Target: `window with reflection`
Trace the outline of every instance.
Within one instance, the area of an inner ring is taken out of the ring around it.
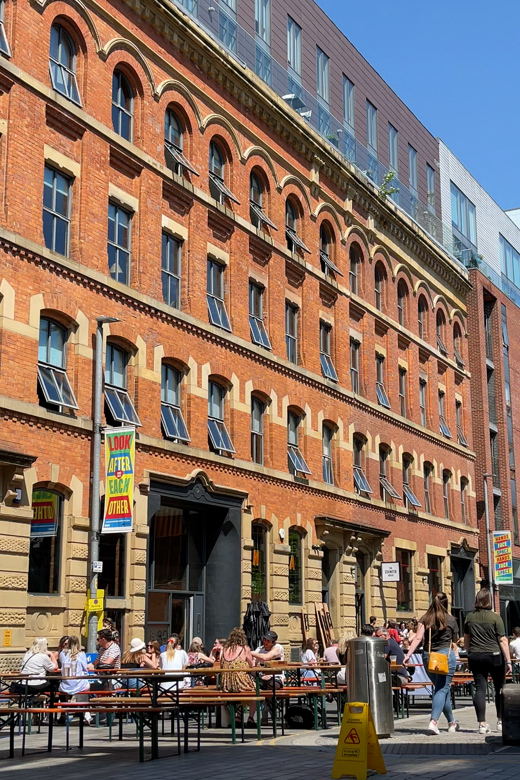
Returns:
[[[59,594],[61,557],[61,542],[63,515],[63,497],[57,492],[44,488],[35,488],[32,493],[32,501],[33,517],[31,523],[29,551],[28,582],[28,592],[32,594],[55,595]]]
[[[252,537],[253,545],[252,554],[251,601],[263,602],[267,602],[267,529],[262,525],[255,522],[252,526]]]
[[[116,133],[128,141],[132,141],[134,106],[134,95],[133,90],[128,79],[120,70],[116,69],[113,74],[112,87],[112,118],[113,128]]]
[[[290,549],[289,566],[289,604],[298,605],[303,603],[302,594],[303,590],[302,585],[303,576],[302,555],[302,535],[295,529],[291,528],[289,531],[289,537],[288,541]]]

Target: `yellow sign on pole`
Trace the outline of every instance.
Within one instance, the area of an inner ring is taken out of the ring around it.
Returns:
[[[103,626],[103,621],[104,599],[105,591],[101,589],[97,589],[97,598],[91,599],[90,596],[90,590],[87,590],[87,595],[85,607],[85,611],[87,615],[86,626],[86,634],[88,637],[88,619],[90,613],[96,613],[98,617],[98,630],[101,630]]]
[[[345,775],[354,776],[359,780],[367,780],[367,769],[372,769],[381,774],[386,774],[386,769],[378,739],[375,730],[369,706],[367,703],[349,703],[345,705],[331,778],[337,780]]]
[[[10,647],[12,643],[12,631],[9,629],[5,630],[4,629],[3,642],[3,646],[6,647]]]

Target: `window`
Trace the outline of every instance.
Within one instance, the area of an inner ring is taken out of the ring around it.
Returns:
[[[285,312],[286,332],[285,336],[286,340],[287,359],[294,364],[298,364],[298,311],[297,307],[290,303],[286,302]]]
[[[252,528],[252,535],[253,547],[252,551],[251,596],[251,601],[264,602],[267,600],[267,569],[266,540],[267,532],[265,527],[257,523],[253,523]]]
[[[64,256],[68,256],[69,252],[71,199],[72,180],[46,165],[44,171],[43,213],[42,212],[44,240],[45,245],[48,249]]]
[[[268,48],[265,47],[269,46],[257,40],[255,48],[255,73],[265,82],[270,85],[271,83],[271,65],[272,59]]]
[[[140,426],[141,424],[127,390],[127,372],[128,354],[123,350],[109,342],[106,347],[105,386],[104,394],[107,407],[113,421],[133,425]]]
[[[115,597],[124,598],[125,594],[125,574],[126,540],[127,534],[108,533],[100,535],[99,552],[99,558],[103,563],[103,571],[98,578],[98,588],[105,590],[105,597]]]
[[[345,76],[343,76],[343,113],[344,121],[349,127],[352,133],[354,133],[355,121],[355,88],[353,82]]]
[[[456,414],[457,436],[458,443],[463,446],[468,447],[468,443],[464,433],[464,432],[462,401],[456,401]]]
[[[399,395],[400,413],[403,417],[407,417],[407,372],[405,368],[399,366]]]
[[[335,382],[339,381],[331,357],[331,338],[332,326],[327,323],[320,322],[320,359],[323,376]]]
[[[5,0],[0,0],[0,52],[8,56],[11,56],[11,53],[6,34],[4,20]]]
[[[397,584],[397,611],[413,611],[412,572],[412,554],[409,550],[396,549],[396,557],[397,561],[400,565],[400,580]]]
[[[436,209],[435,182],[435,171],[431,166],[427,164],[426,168],[427,176],[427,202],[428,208],[430,212],[435,213]]]
[[[390,498],[395,498],[400,499],[401,497],[387,478],[387,461],[390,451],[385,445],[380,445],[379,450],[380,478],[380,496],[382,501],[386,501]]]
[[[369,153],[372,153],[377,158],[377,110],[371,102],[367,100],[366,105],[367,133],[367,144]]]
[[[270,0],[255,0],[255,33],[265,44],[270,45],[270,35],[271,15]]]
[[[520,253],[500,234],[500,248],[501,268],[503,273],[518,287],[520,287]]]
[[[66,363],[65,348],[67,335],[65,328],[52,320],[45,318],[41,318],[39,332],[38,363],[38,380],[39,388],[43,396],[44,405],[48,404],[52,407],[60,407],[78,409],[77,403],[66,373]]]
[[[322,460],[322,465],[323,481],[330,485],[334,484],[332,458],[332,452],[333,430],[328,426],[323,424],[322,431],[322,447],[323,451]]]
[[[332,246],[331,234],[325,224],[322,224],[320,228],[320,263],[322,272],[327,276],[337,274],[342,276],[342,274],[335,264],[332,262],[331,255],[331,244]]]
[[[398,131],[393,125],[389,123],[388,126],[388,135],[389,157],[389,166],[390,170],[398,174]]]
[[[497,431],[491,429],[489,433],[490,443],[490,451],[491,467],[493,487],[500,488],[500,473],[499,450],[498,435]]]
[[[263,401],[252,395],[251,402],[251,455],[253,463],[264,464],[264,413],[265,407]]]
[[[132,88],[126,76],[120,71],[116,69],[113,74],[112,87],[112,122],[114,131],[128,141],[132,141],[134,104],[134,96]]]
[[[425,380],[421,379],[419,383],[420,416],[421,425],[425,427],[427,426],[427,383]]]
[[[476,246],[477,239],[476,234],[476,210],[474,205],[452,181],[450,184],[451,194],[451,201],[452,221],[453,225],[459,232],[465,238],[472,244]]]
[[[447,424],[445,417],[445,394],[442,390],[438,392],[439,412],[439,420],[440,430],[441,434],[448,438],[451,438],[451,433]]]
[[[371,489],[363,469],[363,464],[364,440],[355,436],[353,440],[353,466],[354,488],[356,493],[360,494],[367,493],[367,494],[372,493]]]
[[[232,454],[235,450],[232,443],[224,421],[224,405],[226,392],[225,389],[215,382],[210,381],[208,388],[208,427],[210,447],[213,451],[219,454],[225,453]]]
[[[383,267],[381,263],[377,263],[375,267],[374,275],[375,279],[375,302],[376,308],[381,312],[383,308],[383,290],[385,279],[385,273]]]
[[[126,285],[130,284],[131,235],[131,213],[112,202],[109,202],[108,219],[108,239],[107,243],[108,263],[109,271],[111,278]]]
[[[417,157],[417,152],[409,143],[408,148],[409,174],[409,187],[413,195],[417,197],[418,189],[418,180]]]
[[[212,141],[209,148],[209,184],[210,194],[218,203],[223,204],[225,197],[239,205],[238,200],[228,188],[225,184],[225,163],[223,154],[218,144]]]
[[[432,513],[431,492],[431,476],[433,469],[431,464],[425,462],[423,467],[424,489],[425,511],[430,514]]]
[[[181,385],[181,373],[173,367],[167,364],[163,364],[161,374],[161,420],[166,438],[179,442],[189,442],[190,438],[182,414],[180,401]]]
[[[235,0],[223,0],[219,8],[219,38],[223,45],[236,54],[237,42],[236,4]],[[224,3],[231,11],[224,10]]]
[[[211,323],[216,326],[231,331],[230,325],[224,300],[224,267],[214,260],[208,257],[207,262],[207,301],[209,317]]]
[[[291,200],[287,198],[286,203],[286,236],[287,246],[290,251],[294,252],[299,249],[309,253],[310,251],[303,242],[297,235],[297,228],[298,216],[295,208]]]
[[[467,493],[468,481],[466,478],[462,477],[460,481],[460,489],[461,511],[461,520],[463,524],[467,524]]]
[[[351,388],[353,393],[359,394],[360,390],[359,373],[359,358],[360,342],[352,338],[350,340],[350,368]]]
[[[183,154],[183,135],[181,122],[173,110],[167,108],[165,115],[164,135],[165,139],[165,159],[168,166],[172,171],[178,175],[182,175],[184,170],[188,171],[198,176],[199,174]]]
[[[288,465],[290,473],[294,475],[299,473],[307,475],[311,473],[303,456],[299,448],[299,427],[301,419],[298,415],[292,412],[288,412]]]
[[[455,359],[459,367],[464,367],[465,363],[462,357],[462,335],[461,331],[460,326],[456,323],[453,330],[453,341],[454,349],[453,351]]]
[[[70,36],[61,25],[55,24],[51,26],[49,63],[52,88],[77,104],[81,105],[76,76],[76,48]],[[4,39],[6,44],[4,24],[2,19],[1,28],[3,34],[0,38]],[[1,50],[9,54],[4,48],[0,45]],[[2,17],[4,5],[2,1]]]
[[[59,593],[60,579],[62,524],[63,518],[63,497],[51,490],[44,488],[34,488],[32,494],[33,519],[31,523],[28,576],[28,593],[35,594],[55,595]]]
[[[397,303],[398,319],[399,325],[404,327],[406,324],[406,308],[408,289],[406,283],[402,279],[398,282],[397,291]]]
[[[271,345],[268,337],[263,318],[263,306],[264,288],[253,282],[249,282],[249,318],[251,338],[254,343],[264,347],[271,350]]]
[[[427,305],[426,299],[422,296],[420,296],[418,304],[418,331],[420,339],[425,339],[426,335],[426,327]]]
[[[349,254],[349,281],[350,289],[353,294],[358,294],[358,274],[359,258],[356,249],[351,246]]]
[[[485,335],[486,357],[488,360],[493,361],[493,324],[492,320],[494,308],[495,299],[484,299],[484,327]]]
[[[301,77],[302,69],[301,42],[301,27],[290,17],[288,17],[287,26],[287,59],[289,67],[294,73]]]
[[[179,309],[180,305],[181,281],[181,249],[182,245],[180,241],[166,232],[162,232],[162,253],[161,264],[162,268],[161,273],[163,298],[164,302],[173,307]]]
[[[428,571],[428,578],[429,598],[430,603],[437,594],[437,593],[442,592],[442,560],[440,557],[432,555],[427,555]]]
[[[439,351],[445,355],[448,355],[448,351],[445,345],[444,338],[444,333],[446,321],[445,320],[444,314],[440,309],[436,316],[436,322],[437,344]]]
[[[290,549],[289,566],[289,604],[302,604],[302,584],[303,580],[302,553],[302,538],[300,533],[296,529],[290,528],[288,541]]]
[[[263,193],[264,189],[258,176],[253,171],[250,176],[250,219],[252,224],[256,227],[262,230],[264,226],[269,226],[276,230],[277,229],[273,222],[268,218],[263,209]]]
[[[447,470],[443,470],[442,478],[443,484],[443,494],[444,516],[448,520],[450,517],[449,491],[449,486],[451,478],[451,473]]]
[[[198,0],[179,0],[180,4],[190,13],[197,18],[198,12]]]
[[[413,508],[420,508],[421,505],[410,486],[410,479],[412,464],[412,459],[408,456],[403,456],[402,467],[403,492],[405,505],[408,509]]]
[[[385,358],[383,355],[376,353],[376,394],[379,405],[390,408],[390,403],[386,392],[384,380],[385,362]]]
[[[316,47],[316,55],[317,73],[316,77],[317,89],[317,94],[322,100],[328,104],[330,102],[329,81],[329,57],[318,47]]]

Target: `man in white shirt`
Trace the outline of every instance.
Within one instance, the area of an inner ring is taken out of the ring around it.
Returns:
[[[520,660],[520,627],[513,628],[514,640],[510,644],[510,650],[513,660]]]
[[[285,662],[284,647],[277,642],[278,636],[276,632],[272,631],[267,631],[263,638],[261,646],[251,653],[256,666],[261,665],[267,662],[276,661]],[[276,674],[260,674],[260,688],[266,690],[280,689],[284,683],[284,677],[283,672]],[[262,725],[266,725],[268,716],[268,708],[271,712],[271,703],[268,699],[267,704],[267,708],[264,707],[262,718]],[[252,714],[253,710],[251,709],[248,723],[252,726]]]

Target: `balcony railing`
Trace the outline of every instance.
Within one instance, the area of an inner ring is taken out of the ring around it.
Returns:
[[[235,16],[227,6],[218,4],[218,0],[170,0],[217,42],[229,54],[243,67],[249,67],[259,77],[318,133],[334,150],[342,155],[346,162],[351,163],[364,177],[380,188],[389,170],[374,155],[354,137],[350,128],[331,114],[328,105],[304,88],[297,74],[287,69],[271,56],[269,48],[260,40],[251,35],[237,23]],[[444,250],[464,266],[465,260],[453,234],[452,224],[443,222],[428,205],[421,203],[416,194],[395,176],[388,186],[399,191],[387,196],[396,206],[411,218]]]

